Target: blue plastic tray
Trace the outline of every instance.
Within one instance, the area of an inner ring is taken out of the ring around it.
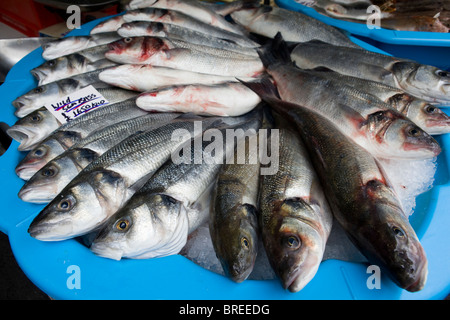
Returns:
[[[194,299],[209,300],[282,300],[305,299],[443,299],[450,291],[450,260],[447,253],[450,243],[450,218],[448,200],[450,196],[450,135],[438,138],[444,151],[438,158],[438,167],[434,189],[418,197],[416,210],[411,221],[426,251],[429,261],[429,272],[428,281],[422,292],[410,293],[397,287],[391,280],[382,274],[381,289],[367,289],[366,282],[370,274],[365,273],[368,265],[334,260],[324,261],[313,280],[300,292],[293,293],[283,290],[278,280],[250,280],[237,284],[223,276],[207,270],[179,255],[150,260],[127,260],[115,261],[97,256],[76,240],[68,240],[60,242],[43,242],[30,237],[27,231],[29,224],[44,206],[22,202],[17,195],[24,182],[15,175],[14,168],[25,154],[17,151],[18,143],[14,141],[5,154],[0,157],[1,187],[0,198],[3,208],[0,212],[0,230],[8,235],[14,255],[19,265],[30,280],[53,299],[153,299],[176,300]],[[8,75],[5,83],[0,87],[1,105],[0,109],[1,121],[13,126],[16,119],[11,101],[37,85],[29,71],[43,62],[41,49],[37,49],[16,64]],[[99,20],[83,25],[81,30],[74,31],[69,35],[86,35]],[[71,282],[77,275],[79,282]],[[79,288],[72,286],[79,283]]]
[[[386,29],[382,28],[378,29],[369,29],[365,23],[361,23],[345,21],[333,18],[319,13],[313,8],[302,5],[292,0],[274,0],[279,7],[301,12],[318,20],[346,31],[355,36],[397,57],[409,58],[425,64],[433,65],[446,70],[450,69],[450,33],[419,32],[411,31],[399,31]]]

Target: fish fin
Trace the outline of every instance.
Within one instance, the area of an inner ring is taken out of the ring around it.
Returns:
[[[277,89],[275,85],[269,78],[270,77],[265,77],[254,81],[248,82],[237,79],[239,81],[253,91],[260,96],[262,100],[267,101],[267,99],[280,99],[280,97]]]
[[[363,126],[367,124],[367,120],[358,112],[354,109],[349,106],[348,105],[339,103],[337,107],[341,109],[344,113],[346,117],[350,120],[357,130],[360,130]]]
[[[288,45],[284,40],[280,32],[278,32],[273,40],[267,41],[269,42],[257,50],[257,51],[264,66],[267,67],[274,64],[278,63],[289,64],[293,64],[290,55],[290,49]]]

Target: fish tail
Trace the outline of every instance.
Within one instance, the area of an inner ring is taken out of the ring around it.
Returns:
[[[273,40],[269,40],[266,44],[257,50],[261,60],[263,64],[266,68],[275,64],[293,64],[290,55],[290,48],[288,44],[284,40],[280,32],[278,32]]]

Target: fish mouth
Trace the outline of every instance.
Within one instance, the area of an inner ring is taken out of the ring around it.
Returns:
[[[46,78],[47,74],[41,70],[40,70],[36,68],[34,70],[33,68],[30,72],[33,76],[38,82],[38,84],[42,84],[40,83]]]
[[[38,159],[40,160],[36,160],[24,161],[18,164],[16,168],[15,167],[15,172],[20,178],[24,180],[28,180],[38,171],[45,165],[45,161],[42,160],[44,159]]]
[[[32,149],[36,143],[36,139],[38,135],[38,132],[33,127],[29,127],[17,125],[11,127],[6,131],[9,136],[13,139],[19,142],[20,144],[18,148],[19,151],[27,151]]]
[[[28,229],[30,236],[38,240],[43,241],[60,241],[68,239],[68,235],[72,230],[71,223],[67,219],[61,220],[56,223],[50,222],[45,222],[41,219],[39,219],[39,214],[33,221]]]
[[[432,135],[449,133],[450,131],[450,118],[446,117],[448,118],[442,119],[430,119],[426,121],[426,132]]]
[[[111,247],[111,246],[106,243],[102,242],[98,242],[94,241],[90,247],[90,250],[96,254],[97,255],[101,257],[107,258],[119,261],[122,257],[123,253],[121,249]]]
[[[41,204],[47,203],[54,199],[57,194],[54,191],[51,184],[45,185],[42,184],[37,187],[36,186],[32,187],[26,183],[18,193],[18,197],[22,200],[26,202],[36,203]]]

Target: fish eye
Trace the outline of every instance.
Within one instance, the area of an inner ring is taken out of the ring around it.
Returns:
[[[38,122],[42,119],[41,118],[38,114],[36,114],[32,116],[31,119],[33,122]]]
[[[67,211],[67,210],[71,209],[72,205],[71,199],[65,198],[59,202],[58,207],[60,210]]]
[[[249,249],[249,242],[247,238],[246,237],[242,237],[241,240],[241,246],[245,249]]]
[[[42,87],[38,87],[34,89],[34,93],[42,93],[43,92],[43,88]]]
[[[55,65],[55,61],[54,60],[50,60],[49,62],[48,60],[48,66],[53,67]]]
[[[442,70],[438,70],[437,72],[436,70],[436,74],[440,77],[450,77],[450,72],[447,72]]]
[[[129,228],[130,224],[130,222],[126,219],[123,219],[119,220],[116,224],[116,229],[120,231],[125,231]]]
[[[412,137],[416,137],[420,136],[421,133],[419,129],[412,127],[414,128],[410,128],[407,133],[408,135]]]
[[[292,235],[287,237],[286,237],[284,241],[285,242],[285,246],[289,248],[295,249],[299,247],[300,245],[300,239],[299,241],[298,237]]]
[[[128,38],[124,38],[124,42],[126,43],[130,43],[132,40],[132,38],[130,37],[126,37]]]
[[[428,105],[425,109],[426,112],[430,114],[434,113],[435,112],[437,108],[431,105]]]
[[[46,177],[50,177],[55,175],[55,170],[51,167],[49,168],[48,168],[44,170],[43,169],[42,175]]]
[[[396,237],[403,238],[405,237],[405,235],[404,231],[400,228],[396,226],[394,226],[393,228],[392,226],[392,231],[393,231]]]
[[[35,156],[40,157],[44,155],[45,154],[45,150],[41,148],[40,148],[36,150],[35,149],[34,154]]]

